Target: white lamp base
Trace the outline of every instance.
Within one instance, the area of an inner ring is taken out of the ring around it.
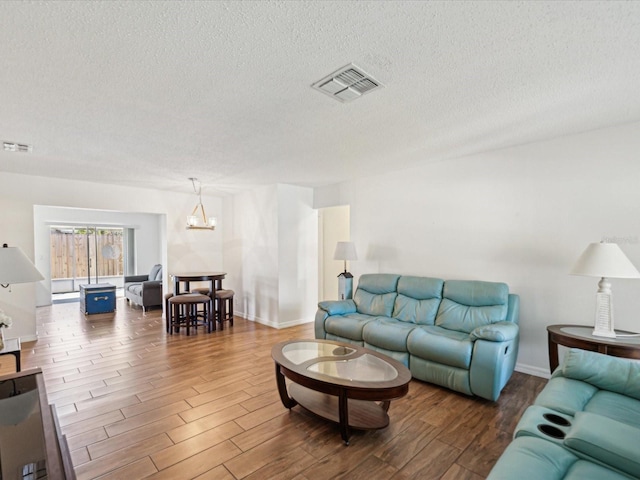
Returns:
[[[614,328],[613,303],[610,283],[606,278],[602,277],[598,285],[599,287],[596,299],[596,314],[593,335],[596,336],[615,338],[616,334]]]

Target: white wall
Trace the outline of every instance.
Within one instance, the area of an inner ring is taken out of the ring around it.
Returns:
[[[224,221],[229,227],[225,229],[224,238],[225,270],[228,274],[223,285],[234,290],[235,312],[245,318],[267,324],[277,324],[278,305],[278,208],[277,185],[259,188],[224,198]]]
[[[283,185],[271,185],[224,198],[224,222],[228,225],[224,237],[225,264],[228,275],[223,284],[235,291],[235,308],[237,314],[247,319],[278,328],[313,321],[317,304],[317,213],[312,206],[312,189]]]
[[[279,328],[313,321],[318,303],[318,217],[317,210],[313,209],[313,189],[280,184],[278,188],[279,288]]]
[[[196,202],[195,195],[75,181],[2,173],[0,179],[0,242],[20,247],[30,259],[34,260],[34,205],[82,208],[128,212],[142,212],[166,215],[166,233],[161,226],[161,235],[166,235],[166,256],[163,261],[168,273],[210,270],[219,271],[222,267],[222,236],[225,227],[221,223],[215,231],[189,231],[185,229],[186,215],[191,212]],[[4,333],[9,337],[20,337],[25,341],[36,339],[35,314],[35,284],[12,285],[12,292],[0,288],[0,306],[15,320],[12,329]],[[222,211],[222,201],[219,197],[203,196],[203,202],[211,214],[216,215]]]
[[[347,203],[351,205],[351,238],[356,243],[359,259],[350,266],[356,277],[362,273],[383,272],[440,277],[446,279],[473,279],[507,282],[511,291],[521,296],[521,340],[518,369],[543,376],[548,374],[548,362],[546,325],[560,323],[593,324],[598,279],[569,276],[568,272],[588,243],[605,239],[616,240],[635,265],[640,268],[640,122],[628,125],[423,166],[390,174],[364,178],[316,191],[315,206],[322,207]],[[616,328],[640,332],[640,280],[613,280]]]

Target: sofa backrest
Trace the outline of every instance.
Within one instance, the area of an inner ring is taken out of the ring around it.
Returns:
[[[390,317],[392,313],[395,300],[397,296],[397,288],[399,275],[389,274],[362,274],[359,280],[357,289],[353,299],[356,305],[358,312],[369,315]]]
[[[158,264],[157,264],[152,267],[152,268],[149,274],[148,279],[150,281],[155,281],[162,280],[162,265]]]
[[[436,316],[442,297],[444,280],[435,278],[408,276],[401,276],[398,281],[397,290],[398,294],[395,300],[392,317],[403,321],[423,325],[434,325]]]
[[[640,400],[640,362],[633,360],[605,355],[600,353],[571,348],[564,356],[561,369],[555,376],[561,375],[565,377],[586,382],[600,389],[617,393]]]
[[[436,325],[447,329],[469,333],[478,327],[507,320],[507,315],[509,299],[509,290],[507,285],[503,283],[476,281],[449,280],[444,283],[443,295],[436,318]]]

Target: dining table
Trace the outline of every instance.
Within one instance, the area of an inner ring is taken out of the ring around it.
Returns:
[[[173,282],[173,291],[174,295],[178,295],[190,292],[190,282],[209,282],[210,289],[211,293],[222,289],[222,281],[226,276],[226,272],[192,272],[190,273],[181,273],[171,274]]]

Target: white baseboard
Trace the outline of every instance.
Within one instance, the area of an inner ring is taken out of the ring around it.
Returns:
[[[517,363],[515,367],[515,371],[543,378],[550,378],[550,374],[548,369]]]
[[[37,335],[26,335],[24,336],[20,336],[19,339],[21,343],[36,341],[38,339]]]
[[[302,319],[295,320],[282,323],[277,323],[257,317],[253,315],[248,315],[243,312],[235,311],[238,316],[250,321],[252,321],[272,328],[279,329],[287,328],[303,324],[311,323],[315,320],[312,319],[310,320],[306,318]]]

